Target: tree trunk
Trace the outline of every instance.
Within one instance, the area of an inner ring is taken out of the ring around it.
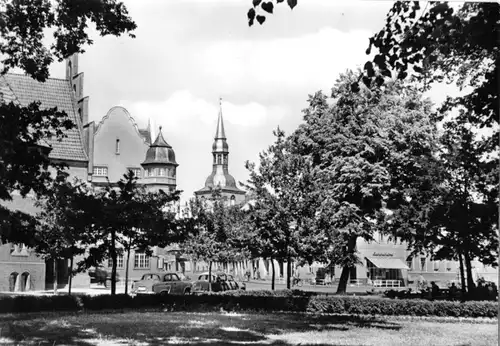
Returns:
[[[211,286],[212,280],[211,276],[212,268],[212,261],[209,261],[209,267],[208,276],[209,274],[208,281],[209,282],[208,289],[210,293],[211,290]]]
[[[473,298],[475,290],[475,285],[473,277],[472,270],[471,260],[469,255],[467,251],[464,251],[465,267],[466,265],[467,275],[467,287],[469,296]]]
[[[466,283],[464,269],[463,258],[461,253],[459,250],[458,254],[459,262],[460,275],[461,279],[462,293],[462,297],[465,298],[466,292]]]
[[[291,273],[292,269],[291,258],[290,255],[287,259],[287,289],[291,289]]]
[[[129,266],[130,254],[131,250],[129,246],[127,249],[127,250],[126,268],[125,269],[125,294],[128,294],[128,286],[129,270]]]
[[[116,242],[116,236],[115,231],[111,231],[111,256],[112,262],[111,283],[111,295],[115,295],[116,293],[116,279],[117,263]]]
[[[271,263],[272,273],[272,277],[271,288],[273,290],[275,290],[275,267],[274,262],[272,256],[270,259]]]
[[[350,271],[351,266],[345,266],[343,267],[338,286],[337,290],[337,294],[345,294],[349,277]],[[357,236],[350,236],[348,240],[347,249],[347,253],[345,254],[349,254],[354,253],[356,244]]]
[[[70,259],[70,263],[69,278],[68,287],[68,295],[71,295],[72,283],[73,272],[73,268],[74,256],[71,256]]]
[[[55,258],[53,260],[53,294],[55,295],[57,294],[58,282],[58,276],[57,269],[58,269],[57,260],[59,259]]]

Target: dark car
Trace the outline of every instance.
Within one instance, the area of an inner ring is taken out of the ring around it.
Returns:
[[[142,276],[141,280],[133,282],[131,292],[134,294],[190,294],[192,285],[190,281],[181,280],[181,279],[177,273],[149,273]]]
[[[212,273],[210,282],[209,277],[208,271],[199,275],[197,280],[193,282],[192,289],[192,294],[198,294],[211,291],[212,292],[218,292],[230,290],[246,289],[246,285],[243,283],[238,283],[234,280],[233,276],[223,273]]]
[[[95,268],[91,268],[88,272],[88,274],[90,278],[90,284],[95,283],[104,285],[106,288],[111,285],[111,272],[106,270],[102,267],[97,267]],[[116,273],[116,282],[119,282],[120,280],[118,273]]]

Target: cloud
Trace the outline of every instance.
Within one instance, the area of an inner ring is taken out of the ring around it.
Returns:
[[[353,69],[365,62],[367,57],[364,53],[368,45],[369,31],[355,31],[345,32],[327,27],[314,33],[291,38],[278,38],[257,41],[253,40],[221,40],[208,45],[206,49],[201,53],[202,57],[199,61],[205,74],[227,86],[246,85],[251,85],[261,88],[289,88],[304,87],[310,90],[329,89],[338,75],[347,68]]]
[[[195,97],[189,90],[180,90],[173,93],[163,101],[144,101],[132,102],[125,100],[120,101],[120,105],[124,106],[132,115],[143,128],[150,117],[157,125],[161,125],[172,132],[188,132],[193,133],[194,128],[194,124],[201,123],[207,125],[211,125],[215,130],[215,125],[217,120],[219,109],[217,102],[210,102],[202,98]],[[223,101],[222,106],[225,123],[231,124],[242,127],[258,127],[267,123],[270,118],[276,120],[283,117],[286,111],[282,107],[276,106],[267,107],[261,104],[254,102],[243,104],[236,104],[229,102]],[[198,130],[206,131],[206,126]]]

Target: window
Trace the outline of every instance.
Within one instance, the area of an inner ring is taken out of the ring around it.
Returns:
[[[230,204],[231,206],[235,205],[235,197],[233,194],[230,199]]]
[[[165,169],[164,168],[160,168],[159,171],[159,176],[165,176]]]
[[[140,268],[138,269],[145,268],[149,268],[149,257],[144,253],[135,253],[134,258],[134,268]]]
[[[379,233],[379,243],[382,243],[383,241],[383,234],[381,233]]]
[[[135,177],[140,178],[141,178],[141,169],[139,168],[129,168],[129,170],[133,173]]]
[[[106,167],[94,166],[93,174],[96,176],[108,176],[108,168]]]
[[[158,269],[163,269],[164,265],[164,259],[160,257],[158,259]]]
[[[433,267],[434,271],[439,271],[439,269],[440,261],[433,261]]]
[[[421,257],[420,260],[420,267],[421,271],[425,271],[426,263],[426,259],[425,257]]]
[[[117,258],[117,268],[123,268],[124,266],[124,256],[122,255],[118,255]],[[108,260],[108,267],[111,268],[113,263],[112,259],[110,257]]]
[[[116,139],[115,150],[115,154],[118,155],[120,154],[120,139]]]
[[[413,269],[413,260],[410,256],[408,259],[407,257],[406,263],[410,271],[411,270]]]

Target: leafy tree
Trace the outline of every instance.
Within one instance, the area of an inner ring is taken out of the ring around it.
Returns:
[[[254,228],[256,234],[254,246],[254,253],[267,257],[287,261],[287,288],[291,287],[292,260],[302,263],[312,263],[317,257],[319,246],[314,228],[316,192],[315,178],[308,160],[299,155],[294,155],[283,131],[278,128],[274,133],[277,141],[261,154],[258,170],[253,163],[246,162],[246,166],[250,173],[250,177],[248,187],[254,196],[255,206],[251,211],[250,223]]]
[[[133,38],[132,31],[136,28],[123,3],[113,0],[80,1],[66,0],[10,0],[2,0],[0,8],[0,46],[2,73],[8,72],[10,68],[21,68],[26,74],[39,81],[45,81],[49,76],[49,65],[56,59],[60,61],[75,53],[84,52],[84,46],[94,43],[88,36],[88,25],[93,23],[101,36],[112,35],[119,36],[127,32]],[[19,190],[24,197],[31,189],[38,195],[45,194],[52,179],[48,171],[49,166],[61,169],[64,165],[52,162],[48,157],[50,150],[47,139],[64,139],[63,131],[74,126],[65,113],[55,109],[42,109],[37,101],[23,108],[16,102],[4,103],[8,99],[4,94],[3,101],[0,105],[0,200],[10,200],[12,191]],[[20,212],[13,212],[0,205],[0,238],[4,241],[24,242],[17,230],[28,222],[29,216]],[[54,32],[52,41],[46,36],[48,29]]]
[[[67,180],[69,174],[59,171],[57,176],[49,188],[48,194],[36,202],[36,205],[42,208],[36,217],[37,225],[34,232],[27,232],[26,237],[32,240],[28,243],[36,252],[46,259],[52,260],[53,266],[54,293],[56,293],[58,281],[57,275],[58,271],[58,261],[64,259],[70,259],[70,271],[69,294],[71,294],[71,278],[77,272],[73,270],[73,260],[75,256],[81,255],[86,251],[84,246],[87,242],[87,231],[84,220],[85,216],[80,206],[88,200],[88,190],[85,183],[75,180],[74,184]]]
[[[127,256],[126,281],[128,277],[128,261],[131,249],[143,250],[151,255],[151,246],[164,246],[169,243],[177,240],[173,213],[164,210],[174,201],[178,200],[178,192],[171,195],[161,191],[155,193],[146,191],[137,184],[137,179],[130,170],[119,182],[116,190],[109,183],[105,188],[94,195],[94,202],[85,210],[92,225],[92,245],[88,249],[88,254],[85,259],[79,262],[79,268],[84,269],[99,265],[106,259],[111,259],[112,263],[111,278],[111,294],[116,294],[116,282],[117,258],[125,249]]]
[[[242,234],[242,212],[238,206],[228,206],[225,200],[221,195],[220,190],[214,189],[210,200],[201,199],[197,198],[190,201],[189,212],[190,216],[184,220],[187,235],[186,240],[180,245],[186,253],[196,260],[206,261],[209,266],[209,283],[211,280],[212,266],[214,262],[225,263],[242,260],[247,257],[244,238]]]
[[[144,187],[137,184],[137,178],[133,172],[129,171],[124,176],[124,180],[120,180],[118,183],[123,208],[120,212],[120,216],[126,221],[127,226],[122,229],[117,240],[123,247],[126,254],[125,281],[125,294],[128,294],[128,283],[129,265],[131,250],[143,251],[148,255],[152,255],[151,246],[157,246],[164,247],[173,242],[181,241],[183,235],[178,232],[177,225],[175,219],[175,213],[164,209],[171,205],[179,199],[179,190],[172,194],[165,193],[161,190],[158,192],[148,192]]]
[[[49,185],[53,180],[48,169],[50,165],[58,170],[65,168],[63,164],[51,162],[48,156],[49,150],[44,140],[54,137],[58,139],[64,138],[63,129],[68,129],[72,127],[72,122],[67,119],[65,113],[59,112],[55,109],[40,109],[40,103],[33,103],[26,107],[20,107],[14,103],[6,104],[1,103],[0,108],[0,200],[12,200],[11,193],[17,189],[24,198],[31,190],[39,196],[49,193]],[[28,220],[30,216],[20,212],[13,212],[0,204],[0,240],[4,242],[10,241],[24,243],[29,242],[30,238],[29,234],[17,231],[22,229],[22,220]]]
[[[345,292],[350,270],[359,260],[356,253],[356,243],[359,238],[372,242],[374,232],[384,232],[383,224],[389,209],[395,209],[432,179],[424,162],[431,161],[436,141],[435,125],[430,118],[430,102],[421,99],[420,93],[410,86],[397,83],[390,84],[384,89],[372,91],[366,88],[355,94],[349,87],[356,78],[355,72],[349,71],[340,77],[332,90],[333,105],[329,105],[326,97],[320,92],[309,98],[309,108],[305,110],[304,122],[292,136],[291,141],[296,152],[309,158],[315,168],[320,204],[317,208],[317,239],[325,239],[323,246],[326,258],[343,267],[338,288],[339,293]]]
[[[433,197],[427,199],[432,201],[432,206],[425,215],[425,230],[418,230],[408,239],[414,251],[426,249],[438,260],[458,260],[460,264],[461,276],[463,281],[462,288],[467,287],[470,294],[474,293],[474,285],[471,260],[478,259],[485,265],[498,267],[498,154],[485,152],[486,143],[474,130],[465,112],[461,112],[458,116],[444,124],[444,131],[440,139],[441,147],[439,154],[439,167],[436,176],[436,186],[432,189]],[[402,229],[397,220],[408,215],[394,217],[394,226]],[[467,286],[463,280],[467,276]],[[464,274],[464,264],[467,275]],[[408,202],[409,209],[412,203]]]

